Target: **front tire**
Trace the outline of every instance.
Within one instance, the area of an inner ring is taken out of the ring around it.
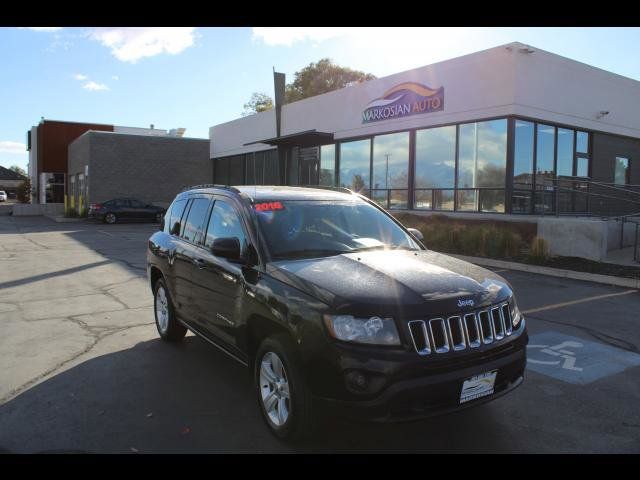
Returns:
[[[187,328],[178,322],[170,296],[164,280],[161,277],[156,283],[154,289],[154,313],[156,326],[161,339],[170,342],[178,342],[182,340],[186,334]]]
[[[272,433],[281,440],[298,441],[309,438],[313,433],[315,425],[312,414],[312,396],[306,385],[299,365],[298,356],[293,343],[288,335],[282,334],[266,338],[258,348],[254,362],[254,385],[263,418]]]

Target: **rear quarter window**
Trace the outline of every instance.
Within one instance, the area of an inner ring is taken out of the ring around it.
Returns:
[[[180,222],[188,199],[181,199],[179,200],[175,200],[171,205],[165,215],[165,232],[170,234],[171,228],[175,223]]]

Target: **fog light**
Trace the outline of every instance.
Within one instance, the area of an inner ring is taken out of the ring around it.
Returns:
[[[347,387],[351,390],[360,391],[364,391],[367,387],[369,382],[367,376],[361,372],[357,371],[350,371],[346,376]]]

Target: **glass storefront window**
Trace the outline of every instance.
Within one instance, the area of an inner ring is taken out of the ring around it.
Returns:
[[[326,145],[320,147],[320,171],[319,184],[327,186],[335,186],[335,145]]]
[[[589,139],[589,135],[587,132],[579,131],[578,130],[576,140],[576,151],[580,153],[588,153]]]
[[[389,208],[394,209],[406,209],[408,205],[408,189],[391,189],[389,195]]]
[[[554,178],[554,154],[555,128],[552,126],[542,124],[538,124],[537,131],[536,169],[537,183],[543,184],[545,178]]]
[[[416,131],[416,151],[415,188],[454,188],[455,176],[456,132],[456,126],[446,126],[437,128]]]
[[[505,191],[501,189],[485,189],[479,190],[480,206],[480,211],[482,212],[505,213]]]
[[[557,176],[573,176],[574,140],[574,131],[562,128],[558,128],[557,133],[558,137],[557,144]]]
[[[427,189],[416,189],[414,195],[414,209],[433,209],[433,190]]]
[[[369,190],[370,166],[370,146],[371,144],[369,139],[340,143],[340,170],[339,174],[340,182],[340,186],[348,188],[356,192],[365,193]]]
[[[512,213],[530,213],[532,204],[532,191],[522,191],[514,190],[512,197],[512,202],[511,209]]]
[[[615,160],[614,183],[620,185],[629,184],[628,177],[629,162],[628,158],[620,157],[616,157]]]
[[[434,190],[433,197],[433,210],[439,210],[454,211],[454,192],[453,188],[448,190]]]
[[[44,188],[44,203],[64,203],[65,173],[42,173],[41,178]]]
[[[581,177],[588,177],[589,163],[589,159],[585,157],[577,157],[576,160],[576,176]]]
[[[373,189],[394,188],[404,189],[408,188],[409,145],[409,132],[402,132],[393,134],[375,136],[373,140]]]
[[[534,129],[534,124],[531,122],[516,120],[515,123],[514,162],[514,186],[523,185],[531,185],[533,176]]]
[[[478,211],[478,190],[474,189],[466,189],[464,190],[458,190],[457,193],[458,211]]]
[[[464,188],[491,187],[504,188],[505,184],[507,137],[507,119],[497,120],[460,125],[460,136],[458,178],[458,188]]]

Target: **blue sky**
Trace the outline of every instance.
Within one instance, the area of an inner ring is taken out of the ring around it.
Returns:
[[[207,138],[209,126],[238,118],[253,91],[273,95],[272,67],[287,74],[287,82],[292,81],[294,72],[324,57],[329,57],[339,64],[372,73],[380,77],[514,41],[518,41],[635,79],[640,81],[640,56],[636,53],[640,40],[640,28],[294,28],[288,27],[266,28],[227,27],[203,28],[59,28],[35,29],[2,27],[0,34],[0,165],[9,166],[16,164],[26,169],[28,157],[25,147],[27,130],[42,118],[141,127],[152,125],[164,129],[186,127],[186,136]]]

